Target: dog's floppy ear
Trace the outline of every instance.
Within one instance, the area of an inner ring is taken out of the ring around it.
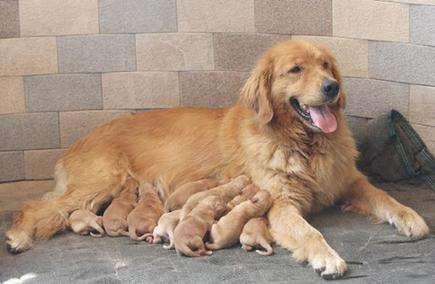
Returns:
[[[346,95],[343,89],[343,82],[340,71],[339,71],[336,60],[334,58],[332,61],[332,65],[331,67],[333,76],[337,81],[339,83],[340,89],[340,95],[337,103],[340,108],[344,109],[346,104]]]
[[[273,117],[273,108],[270,100],[271,94],[272,72],[273,67],[271,61],[266,59],[261,59],[256,67],[252,72],[250,76],[244,86],[242,90],[241,96],[241,100],[249,107],[253,109],[258,115],[258,119],[260,124],[265,125],[271,121]]]

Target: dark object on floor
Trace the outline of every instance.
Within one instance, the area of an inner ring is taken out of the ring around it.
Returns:
[[[379,181],[384,181],[393,182],[412,179],[418,179],[425,180],[435,191],[435,159],[419,136],[409,123],[398,111],[392,110],[391,112],[370,121],[365,132],[361,137],[358,146],[361,153],[358,165],[361,170],[371,177]]]

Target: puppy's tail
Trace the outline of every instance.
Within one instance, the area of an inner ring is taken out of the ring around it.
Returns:
[[[265,251],[256,249],[256,252],[261,255],[268,256],[273,254],[273,249],[269,242],[267,242],[267,240],[263,238],[260,238],[258,243],[265,249]]]
[[[216,250],[221,249],[221,245],[220,247],[217,243],[212,243],[208,242],[204,245],[208,248],[206,249],[212,250]]]
[[[99,220],[97,221],[93,221],[91,224],[92,228],[96,231],[90,231],[90,235],[93,237],[97,237],[99,238],[103,236],[104,236],[105,232],[101,225],[99,224]],[[100,216],[99,218],[101,218]]]
[[[186,256],[195,257],[210,255],[212,254],[212,252],[205,249],[204,243],[201,237],[197,236],[196,236],[189,240],[187,243],[183,242],[180,247],[180,244],[178,247],[176,246],[177,253],[180,254],[180,253]],[[192,250],[192,248],[194,248],[197,250]]]
[[[146,233],[140,236],[137,233],[137,231],[135,227],[133,226],[129,226],[128,232],[125,232],[125,235],[130,237],[133,240],[138,241],[142,241],[146,239],[150,239],[148,238],[151,237],[151,242],[152,240],[152,234],[148,233]]]

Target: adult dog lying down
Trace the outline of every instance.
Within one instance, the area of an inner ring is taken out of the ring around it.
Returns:
[[[60,195],[49,200],[31,201],[25,204],[7,235],[7,245],[10,252],[20,252],[30,248],[33,240],[47,239],[66,226],[66,219],[69,213],[83,207],[96,211],[102,204],[115,197],[129,174],[139,181],[157,182],[161,188],[161,196],[167,197],[175,187],[188,182],[206,178],[230,178],[243,174],[248,175],[257,186],[271,193],[274,201],[268,215],[272,234],[276,243],[292,251],[297,261],[306,261],[326,279],[340,277],[346,270],[346,263],[326,242],[321,234],[305,220],[304,216],[340,201],[349,209],[394,224],[400,233],[412,238],[422,238],[428,234],[429,230],[423,219],[412,209],[400,204],[386,193],[370,184],[365,176],[356,169],[355,160],[358,154],[353,139],[343,116],[345,98],[335,60],[326,49],[304,42],[289,41],[274,46],[261,57],[242,90],[239,102],[232,107],[215,109],[201,108],[179,108],[142,113],[117,119],[92,131],[87,137],[75,143],[56,166],[56,191]]]

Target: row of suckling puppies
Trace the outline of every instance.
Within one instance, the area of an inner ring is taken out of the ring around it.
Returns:
[[[261,190],[250,182],[246,176],[240,176],[224,184],[219,184],[212,180],[206,179],[188,183],[178,188],[167,200],[163,206],[156,187],[148,183],[139,185],[134,179],[129,179],[118,197],[113,200],[102,216],[98,216],[89,211],[81,209],[73,212],[69,218],[70,227],[74,232],[84,235],[89,234],[95,237],[100,237],[106,234],[110,236],[127,236],[136,241],[144,240],[150,243],[155,243],[169,242],[162,246],[167,249],[175,248],[179,255],[196,256],[210,255],[212,251],[232,246],[238,242],[242,243],[242,248],[248,251],[258,248],[265,250],[256,250],[259,254],[268,255],[274,253],[271,244],[273,242],[265,216],[272,203],[271,196],[267,191]]]

